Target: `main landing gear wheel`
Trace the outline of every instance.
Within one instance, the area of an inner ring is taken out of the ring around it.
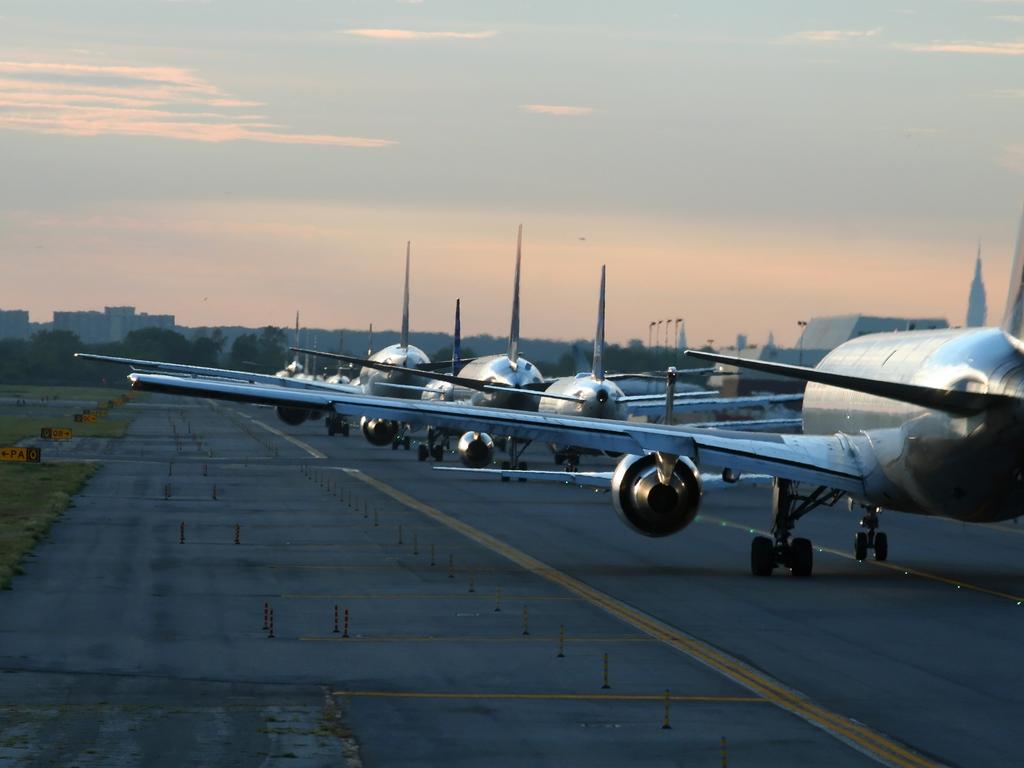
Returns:
[[[422,462],[426,461],[429,456],[430,452],[428,448],[425,444],[421,443],[418,447],[417,452],[418,461]]]
[[[438,444],[433,446],[430,450],[430,454],[435,461],[439,462],[443,461],[444,453],[443,445]]]
[[[883,562],[887,559],[888,551],[887,535],[883,532],[878,532],[875,534],[874,549],[874,556],[876,561]]]
[[[861,561],[865,560],[867,556],[868,544],[868,538],[866,532],[858,532],[855,534],[854,555],[856,560]]]
[[[401,441],[403,449],[408,451],[411,447],[411,439],[407,434]]]
[[[813,566],[813,549],[810,540],[805,538],[794,538],[791,543],[790,548],[790,566],[792,575],[796,577],[808,577],[812,574]]]
[[[773,541],[769,538],[764,536],[757,536],[752,540],[751,547],[751,570],[753,575],[758,576],[770,576],[775,566],[775,549]]]

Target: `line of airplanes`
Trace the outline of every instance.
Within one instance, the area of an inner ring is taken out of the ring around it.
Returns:
[[[128,378],[136,390],[260,404],[277,408],[279,413],[325,413],[330,418],[359,417],[368,439],[380,428],[391,442],[408,425],[460,436],[459,452],[469,471],[572,482],[608,489],[615,512],[628,527],[648,537],[678,534],[696,518],[703,495],[752,482],[771,482],[771,536],[756,535],[751,542],[750,569],[758,577],[783,567],[799,578],[812,575],[814,550],[809,539],[793,535],[800,519],[815,509],[834,506],[844,499],[863,514],[853,542],[856,559],[888,558],[888,538],[878,527],[881,510],[947,518],[963,522],[990,523],[1018,517],[1024,504],[1024,215],[1018,228],[1007,306],[1000,327],[911,331],[865,335],[840,344],[813,368],[686,350],[686,354],[711,363],[757,370],[805,382],[800,434],[734,429],[726,422],[700,426],[671,424],[672,413],[699,400],[729,400],[708,395],[676,395],[676,370],[665,372],[665,393],[642,403],[665,409],[663,423],[646,423],[622,418],[630,402],[603,367],[604,279],[602,275],[593,366],[589,373],[549,383],[518,352],[518,306],[521,233],[517,252],[512,324],[508,354],[479,359],[449,374],[414,354],[415,367],[395,363],[408,360],[408,269],[402,341],[387,354],[378,351],[373,360],[334,356],[376,370],[380,386],[314,386],[263,375],[105,357],[134,367]],[[592,451],[619,457],[614,472],[577,472],[571,460],[568,472],[537,472],[513,461],[496,470],[485,469],[495,451],[491,434],[509,438],[513,446],[538,441],[573,453]],[[461,387],[473,393],[468,399],[451,398]],[[495,407],[517,401],[522,407]],[[718,411],[724,404],[702,407]]]

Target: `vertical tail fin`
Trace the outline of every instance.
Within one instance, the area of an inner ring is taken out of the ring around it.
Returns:
[[[403,305],[400,346],[406,349],[409,345],[409,292],[410,270],[410,261],[411,241],[407,241],[407,247],[405,267],[405,275]]]
[[[1003,330],[1017,338],[1024,336],[1024,211],[1022,211],[1012,265],[1008,297],[1001,326]]]
[[[461,330],[460,307],[460,299],[456,300],[452,360],[452,374],[457,375],[461,368]]]
[[[511,362],[514,369],[518,359],[518,349],[520,330],[520,280],[522,233],[522,225],[520,224],[518,229],[512,310],[510,331],[507,355]]]
[[[599,382],[605,379],[605,370],[603,361],[605,344],[605,301],[606,279],[606,266],[602,265],[599,296],[597,322],[594,343],[592,370],[593,375]]]
[[[368,344],[367,357],[372,356],[373,352],[373,326],[372,321],[369,325],[368,338]]]

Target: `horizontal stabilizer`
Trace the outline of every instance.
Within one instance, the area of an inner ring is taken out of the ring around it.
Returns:
[[[977,414],[987,409],[1012,402],[1012,398],[1000,395],[951,389],[942,389],[836,373],[793,365],[733,357],[694,350],[685,350],[686,355],[718,363],[850,390],[963,416]]]

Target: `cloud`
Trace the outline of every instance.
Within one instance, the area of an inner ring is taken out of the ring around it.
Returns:
[[[996,42],[970,41],[934,41],[927,43],[899,43],[894,46],[899,49],[912,52],[929,53],[950,53],[983,55],[1024,56],[1024,42],[1008,42],[1004,43]]]
[[[520,106],[524,111],[536,114],[544,114],[558,116],[582,116],[591,114],[595,110],[591,107],[558,105],[530,104]]]
[[[376,148],[396,143],[390,140],[325,134],[301,134],[268,121],[267,115],[252,113],[253,108],[264,107],[261,102],[237,98],[227,94],[192,71],[175,67],[88,64],[47,61],[0,61],[0,129],[78,136],[117,135],[144,136],[202,142],[253,141],[265,143]]]
[[[876,36],[882,31],[881,28],[866,30],[808,30],[799,32],[794,35],[793,39],[810,42],[837,42],[864,39]]]
[[[995,15],[995,16],[988,17],[993,20],[1009,23],[1018,24],[1024,23],[1024,15]]]
[[[468,32],[442,31],[422,31],[402,29],[382,28],[343,29],[344,34],[375,39],[394,40],[423,40],[446,39],[474,40],[491,38],[497,35],[497,31],[491,30]]]

